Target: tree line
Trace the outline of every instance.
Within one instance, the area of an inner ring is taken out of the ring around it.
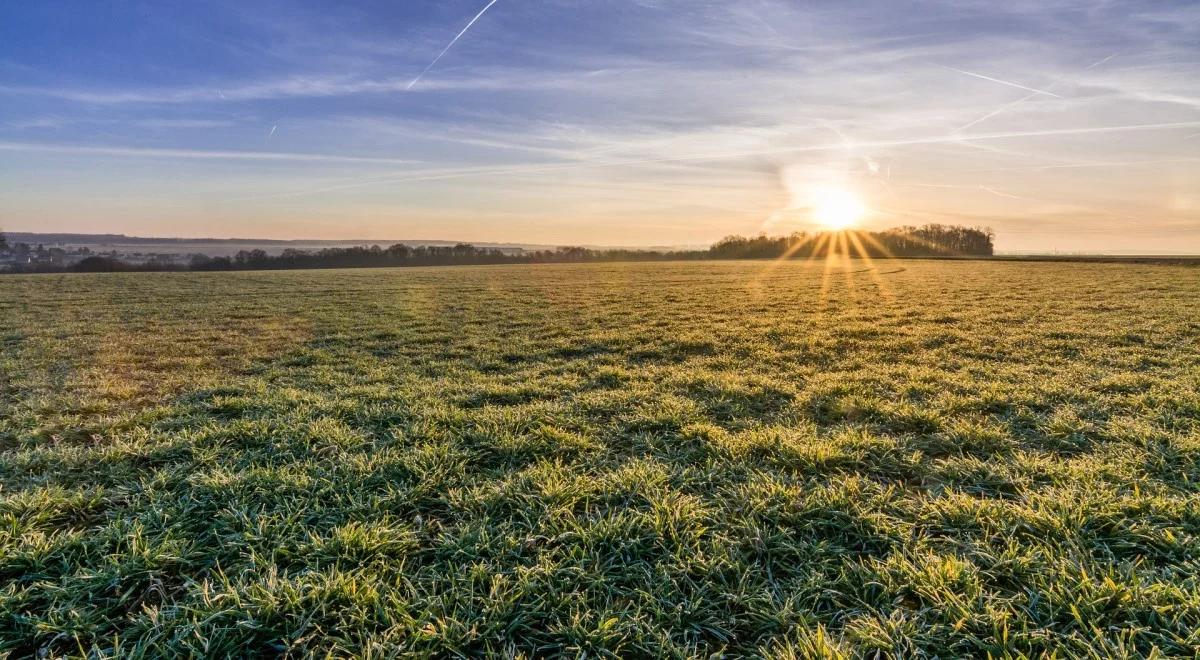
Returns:
[[[231,257],[194,257],[189,265],[190,269],[202,271],[223,270],[295,269],[379,267],[553,263],[600,261],[662,260],[680,258],[679,253],[671,252],[625,250],[595,250],[579,247],[562,247],[552,250],[525,251],[512,253],[493,248],[480,248],[464,242],[453,246],[412,246],[397,244],[384,248],[379,246],[327,248],[313,251],[288,249],[276,256],[259,249],[239,252]]]
[[[994,232],[987,228],[972,228],[952,225],[928,224],[920,227],[906,226],[879,232],[862,231],[805,233],[799,232],[783,236],[760,235],[753,237],[729,236],[716,243],[707,251],[710,258],[736,259],[777,258],[783,256],[798,258],[822,258],[832,254],[848,254],[853,257],[865,256],[870,258],[911,257],[994,256]]]
[[[386,247],[334,247],[317,250],[287,249],[275,256],[261,249],[244,250],[230,256],[193,255],[188,262],[147,261],[134,263],[109,255],[88,255],[72,263],[3,261],[3,257],[30,253],[29,246],[9,245],[0,233],[0,269],[9,272],[68,272],[213,271],[471,265],[722,259],[793,258],[811,258],[843,253],[874,258],[905,257],[992,256],[994,234],[990,229],[934,224],[918,227],[901,227],[881,232],[823,232],[811,234],[800,232],[782,236],[728,236],[706,250],[651,251],[573,247],[513,252],[461,243],[453,246],[413,246],[397,244]]]

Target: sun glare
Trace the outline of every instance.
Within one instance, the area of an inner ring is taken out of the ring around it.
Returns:
[[[843,189],[828,189],[819,192],[814,201],[813,217],[816,222],[828,230],[840,231],[851,228],[859,222],[866,210],[862,202],[852,193]]]

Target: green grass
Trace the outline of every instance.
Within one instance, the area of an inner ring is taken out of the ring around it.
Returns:
[[[1174,266],[908,261],[835,267],[724,262],[253,273],[6,277],[0,284],[0,652],[29,655],[545,655],[849,657],[862,656],[1197,656],[1200,636],[1200,270]]]

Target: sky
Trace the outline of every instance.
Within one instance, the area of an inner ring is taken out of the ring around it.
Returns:
[[[337,239],[432,239],[602,245],[703,245],[727,235],[813,231],[820,200],[837,195],[860,201],[866,230],[935,222],[992,227],[1001,251],[1200,253],[1200,3],[1050,0],[823,2],[753,0],[472,0],[109,2],[41,0],[0,4],[0,228],[10,231],[117,233],[145,236]]]

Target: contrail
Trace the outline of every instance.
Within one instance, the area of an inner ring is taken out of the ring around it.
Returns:
[[[496,176],[530,174],[600,167],[614,167],[671,163],[714,161],[745,157],[843,150],[847,146],[839,142],[798,147],[671,157],[578,163],[541,164],[535,163],[499,168],[482,167],[414,172],[395,177],[358,181],[321,188],[264,195],[256,198],[275,198],[301,196],[385,184],[454,179],[475,176]],[[1178,122],[1006,132],[981,133],[972,135],[943,135],[920,138],[855,142],[855,148],[886,148],[934,144],[959,144],[963,141],[982,141],[1037,137],[1068,136],[1200,127],[1200,121]]]
[[[1025,201],[1043,201],[1036,198],[1022,196],[1009,193],[981,184],[974,186],[957,184],[939,184],[917,183],[898,184],[902,187],[945,188],[943,189],[980,190],[995,196]]]
[[[1170,158],[1166,159],[1135,160],[1131,161],[1069,163],[1050,165],[981,169],[963,171],[967,173],[1016,172],[1034,172],[1059,169],[1065,169],[1127,167],[1163,164],[1200,162],[1200,158]]]
[[[1046,95],[1057,98],[1063,98],[1059,95],[1048,91],[1030,87],[1013,82],[1004,80],[943,65],[938,65],[939,67],[962,74],[1028,91],[1038,94]]]
[[[277,123],[276,125],[273,125],[267,137],[270,138],[274,135],[278,127]]]
[[[1012,194],[1005,192],[981,184],[977,187],[986,192],[999,197],[1008,198],[1025,201],[1041,201],[1036,199]]]
[[[433,60],[431,63],[406,86],[406,90],[410,90],[416,83],[420,81],[425,74],[429,72],[456,43],[498,0],[490,0],[487,5],[483,7],[449,43]]]
[[[1003,105],[975,120],[955,129],[955,133],[961,132],[997,115],[1011,108],[1022,104],[1039,95],[1047,93],[1040,90],[1033,90],[1032,93],[1015,101]],[[1108,62],[1118,55],[1118,53],[1113,53],[1091,64],[1084,68],[1085,71],[1091,70]]]
[[[1025,96],[1017,100],[1001,106],[990,112],[954,130],[953,133],[959,133],[1003,112],[1011,108],[1021,104],[1041,94],[1036,92]]]

